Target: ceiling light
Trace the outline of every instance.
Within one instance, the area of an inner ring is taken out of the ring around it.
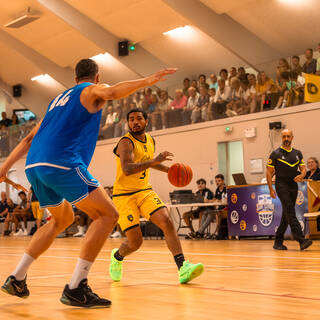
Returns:
[[[178,36],[184,33],[190,29],[191,27],[187,25],[185,26],[176,28],[163,33],[163,35],[176,36]]]
[[[31,78],[31,81],[40,81],[49,80],[47,79],[52,78],[47,74],[42,74],[38,75],[34,77]]]

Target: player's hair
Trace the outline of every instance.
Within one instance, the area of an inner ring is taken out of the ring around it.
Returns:
[[[225,180],[224,175],[222,174],[217,174],[215,177],[215,179],[220,179]]]
[[[143,116],[146,121],[148,119],[148,115],[147,114],[143,109],[139,108],[133,108],[135,109],[131,109],[127,114],[127,122],[129,119],[129,117],[131,113],[133,113],[137,112],[142,113]]]
[[[205,184],[206,184],[206,180],[202,178],[201,178],[195,182],[198,184],[202,183],[201,182]]]
[[[26,195],[27,194],[23,191],[21,191],[18,193],[19,197],[22,193],[25,197]]]
[[[93,81],[95,77],[99,71],[97,63],[94,60],[90,59],[81,59],[77,64],[75,70],[76,76],[78,80],[89,79],[93,79]]]

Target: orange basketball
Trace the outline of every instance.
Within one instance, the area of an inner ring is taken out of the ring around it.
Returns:
[[[171,184],[177,187],[184,187],[188,185],[191,181],[193,177],[193,173],[191,168],[187,165],[180,163],[174,163],[169,169],[168,174],[168,178]]]

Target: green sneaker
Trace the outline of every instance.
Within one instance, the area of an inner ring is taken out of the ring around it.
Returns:
[[[199,263],[197,264],[193,264],[188,261],[184,261],[183,266],[179,269],[178,274],[179,272],[179,279],[180,283],[186,283],[201,275],[204,269],[204,268],[203,264]]]
[[[113,281],[120,281],[122,277],[122,265],[123,261],[121,261],[117,260],[114,256],[115,252],[119,249],[116,248],[111,251],[111,258],[109,268],[109,272],[110,276]]]

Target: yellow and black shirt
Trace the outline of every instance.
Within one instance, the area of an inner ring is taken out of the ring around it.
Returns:
[[[113,152],[116,156],[117,169],[116,170],[116,180],[114,184],[113,193],[114,195],[118,195],[131,194],[143,190],[147,190],[152,188],[149,182],[150,170],[146,169],[145,171],[134,174],[127,176],[124,173],[122,169],[120,157],[117,153],[118,143]],[[145,141],[139,140],[129,133],[121,138],[119,142],[123,139],[129,139],[133,145],[134,163],[144,162],[153,159],[154,155],[155,147],[155,143],[153,137],[146,133],[145,136]]]
[[[298,169],[300,165],[305,165],[301,151],[292,148],[289,150],[284,149],[283,147],[279,147],[279,148],[273,151],[269,157],[268,161],[267,166],[275,169],[276,180],[287,181],[292,181],[299,173]]]

